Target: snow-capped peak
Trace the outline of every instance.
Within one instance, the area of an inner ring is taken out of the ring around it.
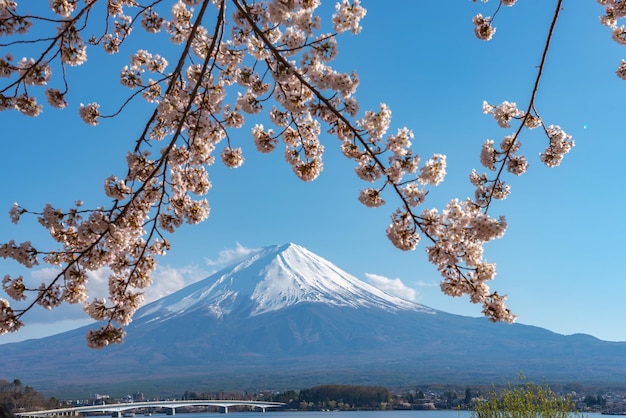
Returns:
[[[283,245],[266,247],[235,265],[214,274],[206,279],[191,285],[144,307],[137,314],[137,318],[151,316],[155,319],[163,319],[192,311],[202,310],[207,314],[218,317],[234,311],[247,310],[250,316],[260,315],[267,312],[279,310],[298,303],[322,303],[332,305],[359,308],[378,308],[388,311],[409,310],[435,313],[431,309],[386,293],[377,288],[362,281],[340,269],[328,261],[293,243]]]

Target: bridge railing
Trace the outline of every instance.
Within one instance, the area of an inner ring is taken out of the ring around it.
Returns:
[[[176,408],[195,406],[214,406],[221,407],[226,414],[229,407],[236,406],[249,406],[261,409],[264,413],[267,408],[277,408],[285,405],[284,403],[274,402],[233,400],[181,400],[177,401],[159,401],[135,402],[112,404],[93,405],[67,408],[26,412],[21,412],[16,415],[20,418],[35,418],[53,416],[68,416],[77,415],[82,412],[115,412],[119,418],[123,411],[140,409],[145,408],[166,408],[170,409],[171,415],[175,415]]]

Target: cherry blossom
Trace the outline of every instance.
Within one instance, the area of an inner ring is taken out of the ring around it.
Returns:
[[[626,30],[623,25],[618,27],[618,22],[626,17],[626,8],[623,1],[617,0],[598,0],[598,3],[604,7],[604,14],[600,18],[601,23],[611,29],[611,36],[614,41],[621,45],[626,45]],[[617,76],[626,80],[626,64],[624,64],[624,60],[622,60],[616,71]]]
[[[475,26],[475,34],[479,39],[487,41],[491,40],[497,29],[491,25],[491,18],[487,17],[483,17],[480,13],[474,16],[473,22]]]

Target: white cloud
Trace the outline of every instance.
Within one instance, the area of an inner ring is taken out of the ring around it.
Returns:
[[[206,278],[215,272],[215,268],[229,265],[246,258],[251,254],[259,250],[255,248],[247,248],[237,243],[235,248],[221,250],[216,259],[206,259],[206,263],[212,269],[204,269],[193,265],[178,267],[167,265],[159,265],[152,276],[153,284],[144,290],[145,296],[144,305],[168,295],[198,281]],[[71,328],[73,324],[83,325],[91,320],[84,312],[81,304],[70,305],[64,304],[52,310],[47,310],[39,306],[34,306],[23,318],[26,324],[24,330],[17,333],[26,335],[20,339],[35,336],[43,336],[42,327],[49,326],[53,329],[59,329],[58,333]],[[87,286],[91,301],[94,297],[107,298],[108,292],[108,282],[110,271],[107,267],[96,271],[90,271]],[[59,268],[47,267],[30,271],[31,286],[37,287],[38,283],[49,282],[60,272]],[[13,303],[15,309],[27,307],[29,300]],[[0,344],[4,342],[0,340]]]
[[[224,266],[243,260],[259,249],[247,248],[237,243],[235,248],[221,250],[216,260],[206,259],[206,263],[212,269],[204,269],[193,265],[178,267],[167,265],[158,266],[152,276],[153,284],[144,290],[145,296],[144,305],[168,295],[198,281],[206,278],[215,272],[215,267]],[[0,337],[0,344],[32,338],[37,338],[54,334],[88,324],[92,321],[83,310],[82,305],[64,304],[50,311],[38,306],[33,307],[24,317],[25,327],[16,333]],[[91,301],[94,297],[106,298],[108,294],[108,279],[111,272],[107,267],[96,271],[90,271],[87,286]],[[42,282],[48,282],[58,274],[60,269],[50,267],[30,271],[31,285],[36,286]],[[20,302],[14,302],[13,307],[17,309],[26,307],[30,300]]]
[[[417,301],[419,295],[416,290],[405,285],[399,278],[391,279],[377,274],[365,273],[365,275],[370,284],[385,292],[409,301]]]
[[[180,267],[175,267],[168,265],[162,265],[157,268],[152,275],[152,284],[143,290],[145,298],[144,305],[168,295],[185,287],[209,276],[210,272],[204,270],[192,265]],[[90,295],[96,295],[99,297],[105,297],[108,293],[108,280],[110,271],[107,267],[94,272],[90,272],[88,288]]]
[[[215,272],[215,267],[230,265],[245,258],[260,249],[254,248],[247,248],[237,243],[235,248],[225,249],[219,252],[217,259],[206,259],[206,264],[213,269],[204,269],[193,265],[178,267],[167,265],[160,265],[152,275],[152,285],[144,290],[145,297],[144,305],[159,299],[198,281],[206,278]],[[36,305],[24,318],[27,328],[33,329],[38,324],[59,324],[66,323],[68,327],[75,322],[82,326],[89,318],[80,304],[74,305],[64,304],[50,311]],[[111,272],[108,268],[103,268],[96,271],[90,271],[87,286],[91,301],[95,297],[107,299],[109,284],[109,276]],[[59,273],[59,269],[52,267],[47,267],[31,271],[30,275],[33,287],[38,283],[49,282]],[[29,300],[21,302],[14,302],[14,308],[27,307]]]
[[[166,265],[157,269],[153,275],[153,285],[145,290],[145,300],[144,304],[157,300],[200,280],[207,278],[211,273],[196,266],[187,266],[178,268]]]
[[[30,276],[34,281],[48,282],[56,276],[61,270],[57,268],[51,267],[47,267],[38,269],[31,271]]]
[[[439,287],[439,283],[434,281],[428,282],[422,281],[420,280],[414,283],[418,287]]]
[[[144,290],[145,298],[144,305],[172,293],[209,276],[209,272],[194,266],[186,266],[179,268],[167,265],[158,267],[152,276],[153,284]],[[58,325],[65,330],[75,322],[80,326],[91,320],[84,311],[81,304],[69,304],[65,303],[56,308],[48,310],[36,305],[24,316],[25,330],[40,324],[53,324]],[[103,268],[96,271],[89,272],[87,286],[90,300],[96,297],[106,299],[108,295],[108,281],[111,269]],[[31,284],[36,287],[38,282],[48,282],[58,275],[59,269],[49,267],[33,270],[30,275],[32,280]],[[20,302],[14,302],[14,308],[26,307],[32,299]],[[68,326],[60,326],[64,324]]]
[[[27,329],[29,324],[48,324],[61,321],[72,321],[79,318],[83,319],[87,317],[82,308],[81,304],[63,304],[58,307],[51,310],[45,309],[39,305],[35,305],[23,318]],[[42,283],[48,283],[59,274],[60,269],[53,267],[46,267],[31,271],[28,286],[32,288],[36,288]],[[29,294],[26,300],[12,303],[14,309],[26,308],[32,301],[32,295]]]
[[[214,260],[210,259],[205,259],[206,264],[210,266],[226,266],[243,260],[248,257],[252,254],[260,250],[259,248],[247,248],[236,242],[236,247],[231,249],[226,249],[219,251],[218,258]]]

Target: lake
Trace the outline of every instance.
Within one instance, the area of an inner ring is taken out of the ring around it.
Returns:
[[[255,412],[231,412],[227,415],[236,415],[237,418],[469,418],[471,414],[470,411],[460,410],[423,410],[379,411],[334,411],[330,412],[304,411],[273,411],[269,410],[265,413]],[[216,418],[216,413],[193,413],[193,418]],[[585,413],[584,415],[589,418],[606,418],[598,413]],[[189,415],[191,414],[176,413],[175,417],[181,415]],[[141,417],[138,413],[137,417]]]

